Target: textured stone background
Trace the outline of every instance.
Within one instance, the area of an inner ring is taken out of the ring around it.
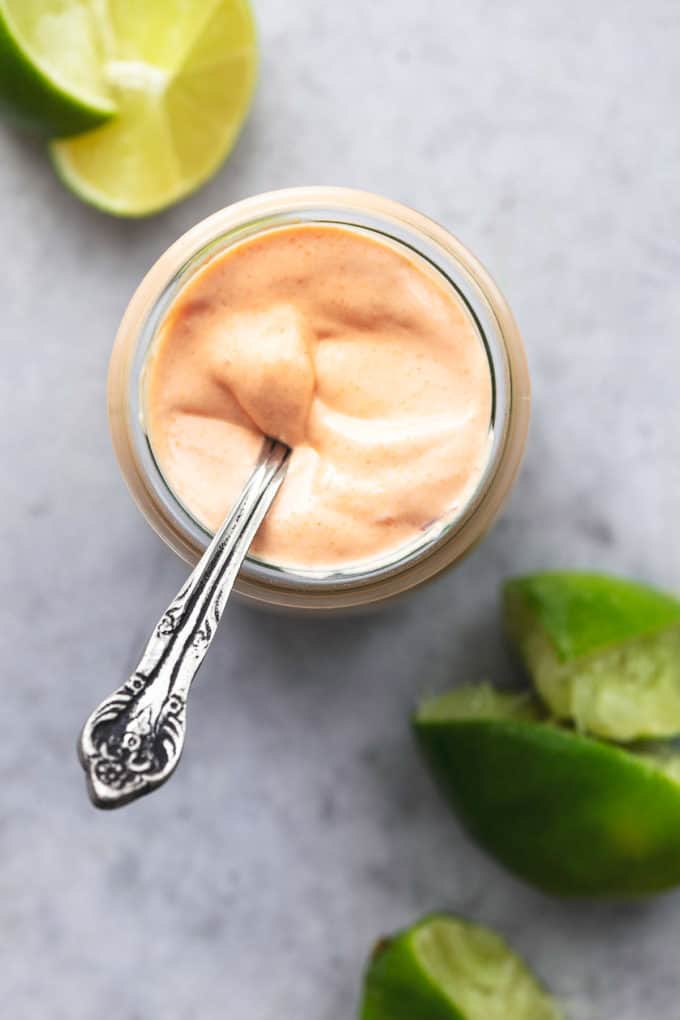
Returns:
[[[434,792],[411,746],[406,715],[420,693],[509,669],[496,622],[496,589],[504,574],[545,566],[581,564],[623,571],[680,589],[679,509],[680,251],[680,10],[676,0],[515,0],[373,0],[257,0],[264,63],[255,111],[229,164],[198,196],[147,222],[116,222],[83,206],[61,189],[38,146],[3,129],[0,165],[2,369],[0,375],[2,474],[2,739],[0,743],[0,978],[3,1016],[17,1020],[88,1020],[104,1011],[122,1020],[352,1018],[363,960],[375,936],[434,908],[450,907],[500,927],[565,1001],[570,1020],[625,1020],[678,1016],[680,895],[627,905],[563,903],[544,898],[508,877],[469,844]],[[464,566],[396,610],[361,620],[291,621],[233,607],[193,698],[188,754],[170,788],[120,814],[98,814],[89,807],[72,747],[84,714],[131,668],[149,626],[185,572],[141,520],[124,490],[110,451],[104,409],[106,363],[116,323],[141,274],[176,235],[216,208],[253,192],[303,183],[345,184],[384,192],[441,219],[481,257],[506,291],[526,337],[535,383],[535,415],[526,466],[505,518]]]

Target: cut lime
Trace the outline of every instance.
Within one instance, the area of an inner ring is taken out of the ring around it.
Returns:
[[[537,709],[511,695],[497,695],[488,687],[484,695],[486,703],[476,718],[469,706],[481,703],[478,687],[463,687],[448,695],[423,703],[414,721],[418,741],[447,798],[472,836],[511,870],[533,884],[558,894],[627,895],[658,891],[680,883],[680,756],[656,748],[645,754],[634,753],[537,720]]]
[[[248,0],[147,0],[143,3],[132,3],[128,0],[109,0],[101,26],[105,49],[104,74],[119,113],[116,118],[93,131],[52,143],[51,154],[60,177],[79,197],[111,213],[124,216],[143,216],[181,199],[212,175],[231,151],[250,105],[256,75],[257,53],[254,21]]]
[[[103,43],[92,5],[80,0],[0,0],[0,106],[14,118],[52,136],[60,136],[90,129],[109,119],[115,112],[115,104],[102,71]]]
[[[622,742],[680,734],[680,603],[675,598],[651,588],[622,579],[587,573],[553,572],[511,580],[504,586],[504,607],[506,627],[529,670],[536,689],[556,718],[572,720],[578,729]]]
[[[500,937],[488,929],[449,915],[433,915],[380,944],[366,971],[360,1020],[560,1020],[561,1013],[522,962]]]

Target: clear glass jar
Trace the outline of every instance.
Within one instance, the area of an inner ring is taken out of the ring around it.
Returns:
[[[185,509],[168,486],[153,457],[144,426],[143,381],[145,361],[167,309],[185,283],[211,259],[233,244],[265,231],[301,223],[331,223],[371,234],[425,260],[463,300],[476,323],[487,351],[494,390],[489,458],[484,472],[468,503],[449,520],[433,525],[417,542],[375,562],[332,571],[294,571],[247,557],[234,589],[245,598],[266,605],[313,611],[345,609],[379,603],[422,584],[456,562],[478,542],[503,506],[520,465],[528,429],[530,400],[528,369],[522,342],[508,305],[482,266],[456,238],[433,221],[403,205],[369,193],[340,188],[308,187],[268,193],[239,202],[211,215],[180,238],[158,260],[140,284],[127,309],[117,335],[110,364],[108,390],[109,413],[113,442],[122,473],[139,508],[163,540],[190,564],[195,562],[211,537]]]

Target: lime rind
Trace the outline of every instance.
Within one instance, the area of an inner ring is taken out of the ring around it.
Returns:
[[[657,747],[637,753],[554,725],[513,718],[478,718],[433,712],[430,704],[423,718],[418,712],[414,721],[418,741],[442,790],[470,834],[509,869],[538,887],[561,895],[630,896],[660,891],[680,884],[680,756]]]
[[[537,575],[508,582],[504,589],[504,611],[507,630],[529,671],[536,690],[548,708],[559,719],[572,721],[579,730],[620,742],[671,736],[680,733],[680,603],[669,595],[617,578],[565,572]]]
[[[521,614],[529,612],[540,626],[550,642],[559,661],[568,662],[676,625],[680,626],[680,603],[676,598],[651,587],[622,578],[602,574],[570,571],[551,571],[508,580],[503,587],[504,602],[511,625],[515,611]]]
[[[116,106],[97,69],[95,20],[87,5],[63,3],[58,11],[50,13],[36,7],[34,0],[0,0],[0,106],[13,119],[47,136],[64,136],[91,129],[113,117],[116,112]],[[50,49],[59,54],[59,63],[49,59]]]
[[[443,989],[437,986],[423,969],[412,949],[407,932],[402,932],[392,937],[382,940],[373,953],[364,977],[363,995],[359,1011],[359,1020],[423,1020],[467,1020],[453,1004]]]
[[[561,1015],[555,1003],[536,980],[526,966],[501,937],[488,929],[452,915],[437,914],[428,916],[414,926],[386,941],[376,954],[367,971],[360,1020],[467,1020],[560,1020]]]

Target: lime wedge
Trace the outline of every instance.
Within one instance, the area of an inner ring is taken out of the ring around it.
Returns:
[[[93,131],[52,143],[51,154],[59,176],[79,197],[110,213],[123,216],[142,216],[155,212],[187,195],[212,175],[231,151],[250,105],[256,77],[257,52],[254,20],[248,0],[147,0],[143,3],[131,3],[127,0],[109,0],[101,27],[106,53],[103,72],[118,110],[118,117]]]
[[[423,703],[414,720],[416,737],[441,787],[468,832],[504,865],[529,882],[557,894],[628,895],[655,892],[680,883],[680,756],[662,747],[638,754],[538,720],[537,708],[486,687],[485,704],[476,718],[470,706],[481,702],[478,687],[463,687],[449,695]]]
[[[627,580],[595,574],[554,572],[510,580],[504,587],[504,608],[506,627],[530,673],[536,690],[556,718],[573,721],[578,729],[621,742],[680,734],[680,602],[667,594]]]
[[[360,1011],[360,1020],[560,1020],[561,1014],[524,964],[498,935],[485,928],[450,915],[433,915],[379,944],[365,974],[363,1002]]]
[[[59,136],[87,130],[109,119],[115,112],[115,104],[102,71],[103,43],[92,5],[79,0],[0,0],[0,106],[14,118],[48,135]]]

